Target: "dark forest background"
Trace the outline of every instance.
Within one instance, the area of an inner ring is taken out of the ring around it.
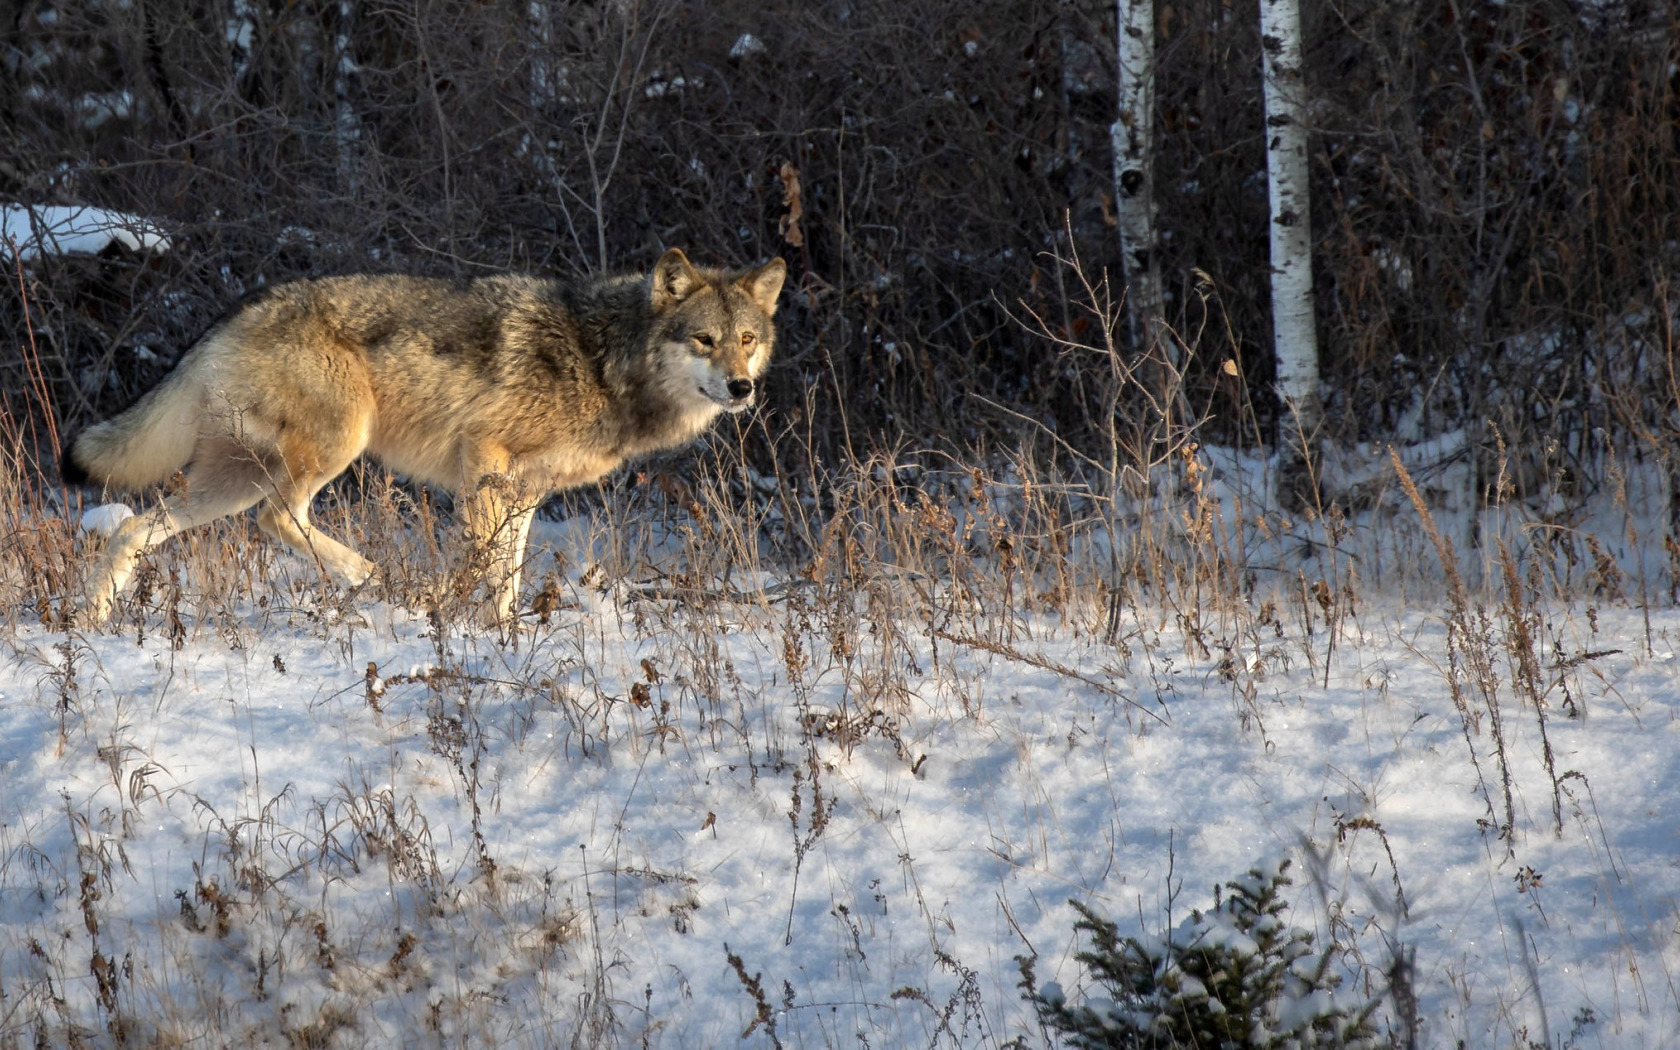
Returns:
[[[1105,434],[1103,384],[1050,337],[1096,340],[1064,259],[1076,253],[1093,279],[1118,267],[1108,127],[1116,108],[1113,4],[955,0],[733,3],[326,0],[11,0],[0,12],[0,202],[94,204],[155,219],[173,235],[168,253],[38,258],[0,281],[0,375],[14,416],[50,406],[68,430],[131,402],[231,301],[265,281],[365,269],[463,275],[501,267],[556,274],[643,268],[672,244],[711,264],[745,265],[781,254],[791,267],[767,412],[807,435],[800,454],[827,460],[875,447],[988,450],[1039,437],[1012,412],[1040,421],[1077,449]],[[1536,448],[1549,476],[1585,475],[1599,448],[1627,433],[1665,445],[1677,425],[1670,278],[1680,267],[1680,16],[1662,2],[1332,0],[1307,6],[1315,270],[1329,437],[1415,441],[1463,426],[1473,444]],[[1251,443],[1273,425],[1260,41],[1256,0],[1158,0],[1158,187],[1169,317],[1190,345],[1185,400],[1212,440]]]

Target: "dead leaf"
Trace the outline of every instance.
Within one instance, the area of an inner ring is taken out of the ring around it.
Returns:
[[[779,222],[779,231],[789,245],[802,248],[804,237],[799,224],[802,218],[803,212],[798,169],[790,162],[785,162],[780,166],[779,175],[784,187],[784,203],[788,210]]]

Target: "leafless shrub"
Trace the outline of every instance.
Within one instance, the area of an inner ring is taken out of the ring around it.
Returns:
[[[239,7],[234,29],[194,9],[52,3],[53,19],[21,16],[0,29],[0,46],[27,58],[0,71],[0,196],[98,203],[165,220],[177,235],[167,255],[35,259],[0,297],[0,379],[17,392],[33,366],[45,401],[71,429],[135,398],[236,296],[265,282],[365,267],[466,275],[494,266],[561,272],[637,266],[671,243],[729,263],[787,254],[795,272],[771,403],[810,438],[782,449],[829,465],[903,440],[1003,452],[1019,435],[972,396],[1047,420],[1083,450],[1103,440],[1087,428],[1102,393],[1006,315],[1019,300],[1058,329],[1072,324],[1066,275],[1042,253],[1078,251],[1095,274],[1116,264],[1105,130],[1113,111],[1112,4],[890,3],[803,6],[767,20],[751,5],[567,2],[534,9],[497,4],[426,8],[319,1]],[[1315,229],[1333,425],[1344,437],[1423,433],[1494,419],[1512,448],[1553,450],[1513,476],[1523,492],[1586,483],[1598,427],[1632,425],[1617,395],[1661,368],[1657,307],[1676,241],[1673,44],[1659,4],[1383,6],[1360,1],[1325,7],[1309,30],[1308,80],[1316,100]],[[1161,214],[1171,323],[1190,331],[1209,293],[1222,304],[1239,373],[1263,390],[1270,375],[1257,17],[1243,8],[1195,0],[1164,15],[1160,28]],[[1228,441],[1271,422],[1270,397],[1250,402],[1217,358],[1188,364],[1184,390],[1211,410],[1209,436]],[[38,338],[38,368],[24,354],[27,324]]]

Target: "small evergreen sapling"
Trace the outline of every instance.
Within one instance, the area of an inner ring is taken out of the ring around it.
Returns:
[[[1090,937],[1090,947],[1074,956],[1104,993],[1074,1006],[1055,981],[1036,986],[1031,959],[1020,959],[1024,993],[1044,1026],[1062,1035],[1071,1047],[1164,1050],[1171,1048],[1266,1048],[1272,1050],[1319,1047],[1377,1047],[1383,1045],[1370,1021],[1376,1002],[1347,1005],[1334,994],[1342,979],[1333,966],[1340,951],[1334,945],[1321,954],[1312,951],[1313,933],[1288,926],[1280,916],[1289,907],[1281,891],[1292,882],[1284,874],[1290,863],[1286,858],[1271,872],[1251,868],[1246,877],[1226,883],[1227,895],[1208,913],[1195,912],[1176,929],[1161,937],[1120,937],[1116,925],[1077,901],[1070,902],[1081,915],[1074,928]]]

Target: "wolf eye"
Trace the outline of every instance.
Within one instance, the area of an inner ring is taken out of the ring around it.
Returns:
[[[743,346],[749,346],[753,344],[756,338],[753,332],[743,332],[741,335],[741,342]]]
[[[703,348],[710,349],[714,347],[715,343],[714,339],[710,334],[702,333],[698,333],[693,336],[694,340]]]

